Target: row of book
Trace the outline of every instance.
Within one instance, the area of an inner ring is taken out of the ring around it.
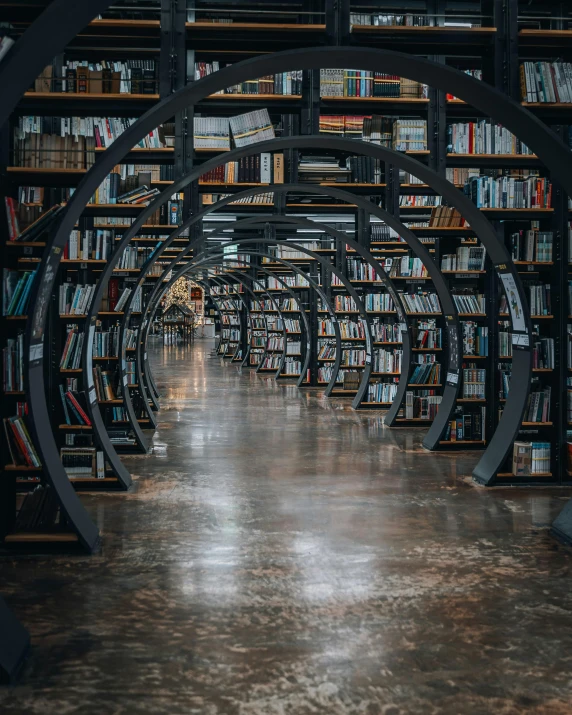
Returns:
[[[529,395],[528,403],[524,418],[524,422],[543,423],[550,421],[551,386],[547,385],[540,389],[532,391]]]
[[[466,411],[462,408],[457,408],[454,414],[454,418],[448,422],[444,435],[444,440],[448,442],[468,442],[485,441],[486,425],[486,407],[483,406],[476,410]]]
[[[341,339],[361,339],[365,340],[365,329],[363,323],[354,321],[348,319],[344,319],[338,321],[340,331]]]
[[[464,188],[464,193],[480,208],[497,208],[501,209],[514,208],[551,208],[552,184],[547,178],[532,177],[521,180],[505,176],[497,179],[485,176],[471,178]]]
[[[380,322],[378,318],[375,318],[371,324],[371,328],[372,336],[375,342],[397,343],[401,343],[401,329],[398,323],[388,323]]]
[[[407,391],[405,397],[405,406],[404,413],[405,419],[410,419],[433,420],[438,412],[439,405],[441,401],[441,396],[434,394],[434,390],[427,390],[427,394],[416,394],[411,391]]]
[[[294,70],[281,73],[266,75],[256,79],[247,80],[239,84],[220,90],[215,94],[235,94],[256,95],[265,94],[287,96],[302,95],[302,70]],[[194,62],[194,75],[195,81],[219,71],[221,65],[217,60],[211,63],[203,62]]]
[[[111,230],[96,229],[87,229],[83,231],[75,229],[70,232],[70,236],[64,249],[64,260],[107,260],[111,254],[113,241]]]
[[[379,72],[351,69],[328,69],[320,69],[320,97],[352,97],[425,98],[429,95],[427,85],[395,75]]]
[[[488,327],[479,325],[472,321],[461,321],[463,355],[471,355],[484,357],[488,356],[489,342],[489,331]]]
[[[553,232],[540,231],[533,228],[528,230],[521,230],[511,233],[510,240],[511,258],[516,261],[539,262],[552,262],[553,258]]]
[[[400,296],[405,307],[407,313],[441,313],[441,308],[437,294],[426,292],[420,292],[412,294],[406,293],[401,293]]]
[[[236,148],[275,138],[274,128],[267,109],[265,108],[232,117],[194,117],[193,123],[194,135],[194,145],[196,149],[213,149],[226,150],[230,149],[230,140],[231,132]]]
[[[467,289],[463,292],[453,293],[452,298],[459,313],[464,314],[486,314],[486,299],[484,294],[477,294],[470,291],[470,289]]]
[[[523,283],[529,306],[530,314],[535,316],[542,315],[552,315],[551,287],[550,284],[545,284],[540,282],[524,281]]]
[[[342,352],[341,362],[341,366],[346,367],[361,367],[365,365],[366,355],[366,351],[362,349],[351,349],[345,348]]]
[[[462,246],[457,248],[455,254],[444,254],[441,258],[441,270],[452,271],[483,271],[485,267],[486,253],[485,248],[481,246],[470,247]]]
[[[410,256],[404,256],[400,258],[390,259],[386,259],[385,263],[386,267],[390,265],[389,278],[400,277],[420,277],[427,278],[429,275],[426,267],[419,258]]]
[[[31,288],[35,277],[35,271],[20,271],[3,267],[2,300],[3,316],[12,316],[25,315],[27,311]]]
[[[366,311],[371,312],[395,312],[395,305],[391,296],[389,293],[378,293],[374,294],[366,294],[364,298],[364,303]]]
[[[282,370],[281,375],[287,375],[293,377],[298,377],[301,373],[302,369],[302,365],[300,361],[290,358],[286,358]]]
[[[3,349],[3,388],[4,392],[19,392],[24,390],[24,377],[23,373],[24,365],[24,334],[20,333],[14,338],[7,338],[6,345]]]
[[[41,463],[26,425],[23,415],[18,415],[9,417],[3,419],[4,431],[12,464],[37,468],[41,467]]]
[[[420,320],[412,321],[411,330],[415,348],[421,348],[434,349],[442,347],[442,329],[436,327],[436,321],[433,319],[423,321]]]
[[[457,154],[492,155],[532,155],[532,151],[512,133],[502,125],[488,120],[481,120],[477,122],[461,122],[448,125],[447,130],[447,152]]]
[[[101,60],[97,62],[92,62],[85,60],[69,60],[60,63],[56,57],[50,65],[46,66],[34,83],[34,91],[44,93],[112,94],[154,94],[158,92],[156,78],[156,64],[154,59],[120,60]]]
[[[393,402],[397,393],[397,384],[390,382],[378,382],[368,384],[367,402],[374,403],[384,403],[388,404]]]
[[[568,62],[553,62],[539,61],[537,62],[523,62],[520,67],[520,77],[522,100],[531,103],[572,103],[572,64]]]
[[[462,395],[464,399],[469,399],[482,400],[486,399],[486,369],[472,368],[464,368],[462,372],[463,382],[463,388]]]
[[[513,476],[527,476],[550,473],[551,453],[551,446],[549,442],[536,442],[514,441],[513,448],[512,470]]]
[[[94,447],[62,447],[60,450],[60,456],[65,472],[70,479],[89,479],[94,478],[101,479],[105,478],[105,461],[103,452],[98,450]]]
[[[397,349],[391,350],[379,349],[374,351],[372,366],[372,371],[375,373],[400,373],[402,369],[403,350]]]
[[[414,367],[410,377],[409,378],[409,384],[436,385],[440,384],[441,376],[441,365],[438,363],[429,363],[427,364],[419,364]]]
[[[229,162],[200,176],[200,182],[204,184],[213,183],[233,184],[238,183],[261,183],[265,184],[276,183],[284,183],[284,153],[263,153],[244,157],[236,162]]]
[[[91,426],[91,421],[88,416],[86,406],[84,393],[77,390],[77,378],[71,378],[66,381],[66,387],[62,384],[59,385],[60,396],[66,425]]]

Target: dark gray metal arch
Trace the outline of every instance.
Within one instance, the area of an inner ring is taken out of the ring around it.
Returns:
[[[570,163],[570,153],[563,143],[529,112],[491,87],[456,70],[412,56],[387,51],[358,48],[322,48],[316,49],[289,51],[239,63],[196,82],[165,99],[133,125],[86,175],[68,205],[66,213],[47,253],[47,258],[40,267],[32,291],[31,304],[36,308],[28,327],[26,344],[34,357],[26,367],[32,392],[37,395],[30,404],[35,421],[47,423],[47,407],[41,377],[43,361],[42,345],[48,300],[55,278],[55,271],[70,230],[93,192],[125,152],[159,123],[186,106],[193,105],[205,96],[226,86],[238,83],[256,74],[281,72],[287,69],[314,69],[343,63],[377,71],[381,69],[432,84],[443,90],[453,92],[486,113],[490,113],[522,139],[552,171],[572,196],[572,177],[567,170]],[[514,437],[509,427],[521,419],[522,410],[509,396],[499,427],[506,426],[505,430],[497,429],[485,453],[474,471],[474,478],[487,483],[492,480],[500,456],[505,459],[507,447]],[[54,448],[47,445],[47,432],[38,432],[38,449],[44,462],[49,463],[50,480],[56,474],[57,490],[62,484],[64,471],[54,460]],[[497,258],[489,251],[497,267],[515,279],[518,297],[522,305],[524,297],[519,278],[505,252],[492,245],[491,249],[499,254]],[[524,346],[515,352],[519,357],[513,360],[513,379],[518,375],[529,378],[531,364],[530,351]],[[523,338],[530,341],[530,321],[527,317]],[[270,147],[271,143],[258,145],[259,150]],[[411,173],[423,176],[417,167]],[[468,216],[474,228],[474,220]]]
[[[283,259],[276,258],[269,253],[258,251],[257,255],[271,257],[278,262],[307,279],[311,286],[318,294],[323,301],[332,318],[335,318],[335,310],[328,297],[319,284],[314,281],[312,277],[307,274],[297,266]],[[163,290],[161,294],[156,297],[152,296],[146,308],[151,317],[148,321],[142,321],[142,336],[138,343],[142,349],[147,344],[148,333],[154,311],[155,311],[164,293],[172,283],[186,271],[180,268],[180,271],[170,279],[169,283]],[[339,327],[334,320],[335,335],[337,351],[340,351],[341,341]],[[197,265],[195,264],[193,268],[198,271],[202,268],[202,264]],[[146,365],[146,373],[150,375],[149,367]],[[190,269],[192,264],[189,264],[185,269]],[[147,361],[145,352],[145,363]]]

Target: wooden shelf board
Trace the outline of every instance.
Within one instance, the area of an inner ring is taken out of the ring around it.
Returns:
[[[108,99],[116,101],[121,100],[129,101],[144,100],[155,102],[159,100],[160,94],[138,94],[120,93],[62,92],[42,92],[26,91],[23,98],[59,100],[69,99],[96,100]],[[96,147],[96,151],[105,149]]]
[[[443,441],[439,441],[439,445],[447,446],[460,444],[464,445],[475,444],[484,445],[486,440],[445,440]]]
[[[325,31],[327,25],[323,24],[307,24],[285,23],[257,23],[247,22],[217,23],[200,21],[198,22],[186,22],[186,29],[213,29],[227,31],[231,31],[235,29],[250,31],[262,31],[275,30],[285,32],[318,32]]]
[[[89,425],[76,425],[60,424],[59,427],[60,430],[67,430],[71,431],[82,430],[91,430],[93,426]]]
[[[5,543],[71,543],[79,541],[77,535],[72,533],[55,533],[43,533],[24,532],[20,533],[8,534],[5,538]]]
[[[536,473],[528,475],[516,475],[512,473],[497,473],[497,478],[509,478],[514,477],[521,478],[525,477],[529,478],[542,477],[551,477],[553,476],[551,472],[544,472],[540,473]]]
[[[44,468],[40,467],[35,467],[23,465],[6,464],[4,468],[5,471],[14,471],[37,472],[42,472]]]

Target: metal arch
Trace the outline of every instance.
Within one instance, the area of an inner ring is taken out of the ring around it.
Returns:
[[[149,301],[146,307],[146,311],[151,313],[151,318],[147,321],[142,322],[144,333],[140,341],[140,345],[146,345],[149,328],[153,314],[159,303],[163,294],[167,291],[169,286],[182,275],[192,268],[197,270],[202,268],[202,264],[198,265],[189,263],[178,271],[170,280],[168,284],[157,298]],[[316,291],[323,301],[332,318],[335,318],[335,310],[328,297],[319,284],[314,281],[312,277],[307,275],[296,266],[283,259],[278,258],[269,253],[259,252],[260,255],[274,258],[278,262],[283,264],[307,279],[311,287]],[[340,349],[341,341],[338,324],[334,322],[336,345],[338,352]]]
[[[32,399],[30,405],[35,420],[47,422],[48,411],[43,388],[43,354],[42,349],[48,300],[55,280],[55,272],[70,231],[94,190],[128,149],[157,125],[177,111],[226,86],[239,83],[254,74],[282,72],[286,69],[316,69],[341,62],[377,71],[381,69],[434,85],[446,91],[450,91],[486,113],[491,113],[516,135],[523,139],[572,195],[572,177],[567,170],[571,155],[561,140],[525,109],[493,88],[454,69],[416,57],[384,50],[337,47],[290,51],[244,61],[223,69],[187,86],[160,102],[122,135],[112,147],[102,154],[101,160],[89,170],[69,203],[63,219],[46,252],[46,259],[38,269],[38,276],[32,287],[31,304],[35,309],[27,328],[26,345],[34,358],[26,366]],[[492,482],[500,459],[504,460],[517,428],[511,429],[521,418],[529,388],[528,383],[520,404],[509,396],[501,421],[487,449],[473,473],[475,478],[485,483]],[[42,461],[50,467],[51,479],[58,493],[65,476],[63,468],[54,457],[58,453],[46,432],[38,432],[38,447]],[[524,296],[520,280],[506,251],[501,251],[501,244],[492,244],[490,254],[495,265],[507,265],[506,273],[515,280],[518,297],[523,304]],[[513,361],[513,378],[529,378],[532,353],[524,347],[516,351]],[[530,318],[526,316],[524,338],[530,340]],[[270,146],[270,142],[258,144],[259,151]],[[412,167],[412,173],[420,175],[420,169]]]
[[[263,238],[238,239],[226,241],[225,246],[250,242],[255,243],[270,243],[295,248],[320,263],[337,276],[355,302],[365,326],[366,353],[370,355],[371,360],[372,348],[371,330],[368,316],[361,299],[346,276],[322,257],[317,255],[310,250],[294,242]],[[323,227],[321,223],[311,222],[306,219],[297,219],[275,215],[270,217],[257,217],[234,222],[234,226],[239,228],[264,221],[268,222],[271,217],[275,221],[289,218],[297,225],[306,225]],[[333,367],[332,376],[325,390],[325,395],[329,397],[335,387],[337,375],[340,368],[342,347],[337,344],[336,361]],[[344,234],[329,227],[325,227],[325,231],[357,248],[358,252],[366,250]],[[363,371],[362,381],[368,380],[371,372],[371,361]],[[334,310],[333,322],[336,331],[339,332],[339,324]],[[195,242],[191,241],[185,251],[190,251],[199,239],[195,239]],[[379,266],[381,276],[385,275],[383,269]],[[399,303],[396,303],[396,309],[399,309]],[[379,264],[374,260],[374,266]],[[182,275],[181,271],[176,275]]]
[[[317,227],[338,240],[348,244],[373,267],[393,299],[401,327],[403,348],[403,364],[407,365],[408,371],[411,361],[411,341],[407,323],[407,316],[401,304],[401,298],[381,265],[369,251],[342,232],[326,224],[297,217],[287,217],[271,214],[269,217],[260,217],[227,223],[240,228],[250,223],[273,222],[284,222],[311,227],[313,229]],[[410,239],[416,253],[429,263],[441,275],[439,270],[435,265],[426,247],[398,220],[392,217],[383,210],[374,206],[376,215],[382,218],[388,217],[390,224]],[[385,417],[389,424],[395,419],[403,401],[407,386],[408,372],[400,380],[396,397]],[[371,362],[365,367],[358,391],[353,402],[354,407],[358,407],[367,391],[371,372]],[[189,219],[170,235],[164,246],[153,255],[156,261],[172,240],[208,212],[204,212]],[[185,257],[201,239],[195,238],[166,266],[166,273]],[[315,188],[309,189],[309,193],[328,193],[349,200],[354,200],[353,195],[339,190],[331,190],[329,186],[325,192]],[[458,385],[449,392],[449,409],[445,409],[447,403],[443,404],[444,423],[454,406],[458,389]],[[235,195],[218,203],[215,207],[246,195],[254,195],[262,190],[257,187]],[[456,309],[450,298],[448,291],[438,293],[446,309],[448,300],[456,317]],[[331,270],[331,265],[310,251],[310,255],[323,265],[327,265]],[[292,185],[280,185],[279,191],[289,191]],[[370,330],[369,316],[364,309],[365,322]],[[144,264],[140,276],[149,270],[149,264]],[[335,382],[325,390],[328,396],[334,388]],[[336,376],[340,367],[335,363],[333,372]],[[124,333],[126,323],[122,323],[120,334]],[[353,287],[347,291],[355,298]],[[130,305],[125,308],[126,315],[130,310]],[[140,277],[139,286],[145,278]],[[341,354],[336,353],[341,363]],[[360,307],[360,299],[355,304]],[[368,207],[368,202],[364,202],[364,206]],[[120,339],[120,346],[124,345]],[[372,354],[371,348],[368,353]]]
[[[400,220],[385,210],[347,191],[330,187],[315,187],[293,184],[271,185],[275,193],[294,191],[326,195],[353,203],[384,221],[400,234],[406,243],[425,265],[433,281],[445,315],[451,317],[448,321],[449,344],[460,345],[460,329],[456,307],[450,296],[448,286],[427,248]],[[213,204],[181,224],[161,245],[142,268],[141,277],[163,254],[176,238],[205,216],[243,197],[255,195],[262,192],[263,188],[254,188],[232,195]],[[444,394],[439,411],[424,440],[424,445],[431,450],[437,445],[455,407],[460,385],[460,380],[453,385],[449,385]],[[402,362],[409,370],[412,362],[411,339],[406,318],[407,314],[403,311],[403,317],[398,315],[402,328],[403,357]],[[397,395],[385,417],[386,424],[393,425],[403,402],[407,388],[407,378],[398,387]],[[398,311],[401,306],[401,299],[394,286],[392,292],[386,281],[392,282],[373,255],[368,250],[368,256],[361,254],[364,259],[374,267],[386,284]],[[455,356],[449,358],[449,371],[457,376],[460,372],[461,353],[458,349]],[[356,409],[365,396],[369,381],[360,382],[360,388],[352,404]],[[132,297],[125,308],[125,313],[130,312]],[[184,257],[188,252],[188,248],[179,253],[178,258]],[[123,322],[120,332],[120,347],[124,328]],[[325,231],[331,231],[334,236],[334,230],[326,225]],[[177,261],[171,261],[167,269],[175,265]],[[144,281],[140,277],[139,286]]]

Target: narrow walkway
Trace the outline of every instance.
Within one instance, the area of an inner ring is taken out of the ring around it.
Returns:
[[[554,544],[545,529],[564,502],[564,491],[483,491],[466,483],[476,455],[429,455],[420,446],[422,430],[386,430],[378,413],[351,411],[348,402],[325,400],[315,392],[299,391],[209,357],[212,341],[189,348],[154,349],[152,356],[163,401],[152,456],[126,459],[136,481],[133,493],[82,496],[104,534],[104,551],[95,557],[44,556],[0,561],[0,591],[33,635],[35,650],[17,690],[0,690],[0,713],[36,714],[263,715],[377,715],[570,713],[572,632],[571,551]]]

